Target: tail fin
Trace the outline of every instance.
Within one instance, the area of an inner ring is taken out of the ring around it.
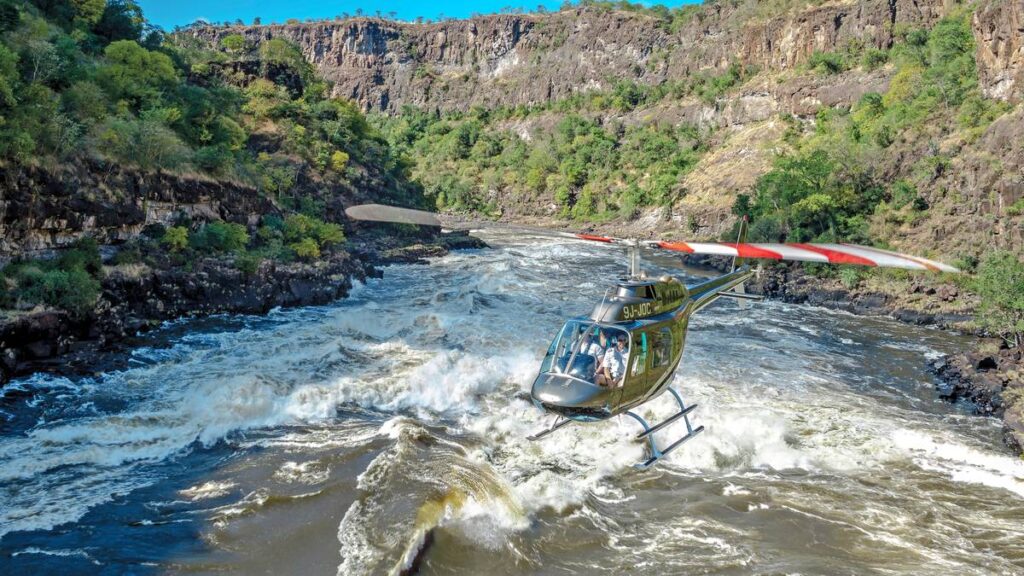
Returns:
[[[742,244],[746,243],[748,223],[748,218],[745,214],[740,221],[737,243],[737,247]],[[733,258],[732,271],[734,271],[745,264],[746,259],[737,255]]]

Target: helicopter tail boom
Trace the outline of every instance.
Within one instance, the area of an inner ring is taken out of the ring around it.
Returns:
[[[696,285],[686,287],[692,300],[692,312],[697,312],[720,297],[744,298],[751,299],[744,293],[734,291],[737,287],[741,287],[745,281],[749,280],[755,273],[750,268],[745,266],[731,272]]]

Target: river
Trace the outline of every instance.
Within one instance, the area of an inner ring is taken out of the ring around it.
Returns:
[[[551,420],[524,399],[543,353],[565,318],[587,312],[625,266],[625,259],[604,247],[506,235],[489,237],[494,249],[459,252],[423,265],[395,265],[333,305],[275,311],[266,316],[228,316],[168,323],[131,352],[126,368],[76,378],[41,374],[13,381],[0,394],[0,573],[132,573],[465,574],[1018,574],[1024,572],[1024,464],[1001,446],[999,423],[938,399],[925,360],[963,347],[967,341],[950,333],[774,301],[745,308],[734,302],[717,303],[695,317],[675,385],[687,401],[700,404],[693,419],[707,430],[645,473],[630,467],[644,455],[631,419],[564,428],[538,443],[524,440]],[[663,396],[640,410],[655,420],[672,413],[672,400]]]

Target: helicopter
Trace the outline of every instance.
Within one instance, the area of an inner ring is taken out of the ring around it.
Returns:
[[[871,247],[850,244],[746,243],[746,220],[741,221],[737,242],[690,242],[632,239],[489,222],[442,221],[437,213],[376,204],[364,204],[346,208],[347,217],[357,220],[421,225],[468,232],[485,229],[517,231],[625,247],[628,253],[628,273],[609,287],[589,315],[581,315],[567,320],[548,348],[529,393],[534,405],[556,418],[549,427],[526,438],[531,441],[539,440],[570,424],[600,422],[622,414],[632,418],[643,428],[634,438],[647,443],[647,459],[634,465],[638,469],[646,469],[704,431],[704,426],[695,426],[690,418],[697,405],[687,405],[670,383],[682,359],[691,316],[722,297],[744,301],[762,300],[761,296],[745,293],[744,284],[758,272],[746,263],[750,259],[782,260],[897,268],[937,272],[960,272],[956,268],[939,262]],[[672,276],[649,277],[641,268],[641,249],[732,257],[731,271],[695,284],[686,284]],[[667,392],[673,397],[679,411],[653,425],[633,410]],[[660,449],[654,435],[682,418],[687,432]]]

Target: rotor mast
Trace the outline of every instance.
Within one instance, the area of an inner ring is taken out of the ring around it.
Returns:
[[[640,243],[638,239],[631,239],[627,241],[629,260],[629,279],[634,280],[642,279],[643,275],[641,268]]]

